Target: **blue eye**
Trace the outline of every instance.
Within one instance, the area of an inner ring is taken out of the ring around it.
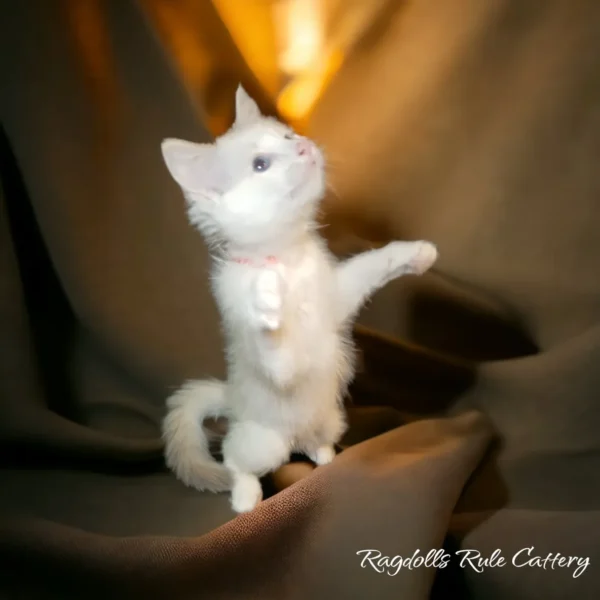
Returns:
[[[254,158],[252,165],[254,172],[262,172],[266,171],[270,167],[271,163],[270,159],[265,156],[258,156]]]

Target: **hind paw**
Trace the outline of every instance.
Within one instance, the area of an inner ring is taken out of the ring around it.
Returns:
[[[237,475],[231,493],[231,505],[233,510],[237,513],[243,513],[252,511],[262,499],[263,494],[260,482],[257,477],[247,474],[242,475]]]

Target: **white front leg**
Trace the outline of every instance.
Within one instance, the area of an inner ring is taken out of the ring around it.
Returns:
[[[415,242],[393,242],[380,249],[369,251],[353,257],[339,264],[336,270],[337,284],[339,303],[338,313],[341,323],[354,317],[368,298],[376,291],[395,278],[408,274],[422,274],[430,268],[437,258],[437,248],[432,244],[425,241]]]
[[[275,331],[281,328],[282,320],[283,298],[283,284],[281,276],[275,269],[263,269],[259,273],[255,282],[252,307],[254,319],[259,329],[270,331]]]

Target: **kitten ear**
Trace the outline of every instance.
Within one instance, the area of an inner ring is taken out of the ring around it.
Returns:
[[[162,140],[161,149],[164,161],[172,177],[184,190],[209,195],[213,193],[222,193],[225,187],[226,179],[217,158],[217,148],[212,144],[199,144],[172,138]]]
[[[260,119],[261,115],[260,109],[254,100],[250,97],[241,84],[239,84],[236,93],[236,110],[234,127],[243,127],[251,124]]]

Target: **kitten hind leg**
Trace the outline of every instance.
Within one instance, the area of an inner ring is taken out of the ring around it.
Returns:
[[[244,473],[234,473],[231,494],[231,505],[233,510],[237,513],[242,513],[251,511],[261,502],[263,495],[261,484],[258,477],[252,474]]]
[[[328,464],[334,459],[336,454],[334,446],[338,443],[347,427],[341,407],[336,406],[327,416],[315,432],[313,437],[304,441],[303,449],[306,454],[316,465],[320,466]]]
[[[224,463],[233,475],[233,482],[231,496],[231,504],[234,511],[239,513],[252,511],[262,499],[262,490],[259,479],[263,475],[276,469],[289,459],[290,450],[289,445],[280,433],[274,430],[254,422],[242,422],[234,425],[228,433],[223,444]]]
[[[322,466],[330,463],[334,459],[336,454],[335,449],[333,445],[322,445],[312,451],[308,451],[308,457],[318,466]]]

